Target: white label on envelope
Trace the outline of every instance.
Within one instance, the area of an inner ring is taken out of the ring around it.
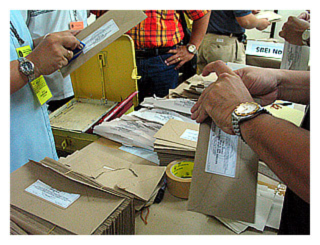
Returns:
[[[39,197],[57,205],[63,208],[67,208],[81,196],[78,194],[73,194],[60,191],[53,188],[39,180],[38,180],[24,190],[28,192]]]
[[[89,35],[81,41],[85,44],[84,50],[83,48],[83,53],[85,53],[87,52],[102,42],[108,38],[112,35],[119,31],[119,27],[116,24],[112,18],[110,21],[109,21],[91,34]]]
[[[180,138],[192,141],[197,142],[198,138],[198,136],[199,132],[194,130],[188,129],[186,129],[184,133],[180,136]]]
[[[238,136],[232,135],[227,134],[220,129],[212,122],[210,133],[210,141],[209,139],[207,158],[205,170],[206,172],[235,178],[236,172],[237,148],[238,142]]]

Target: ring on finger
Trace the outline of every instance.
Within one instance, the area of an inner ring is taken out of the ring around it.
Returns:
[[[69,50],[68,49],[68,53],[66,58],[69,60],[71,60],[73,56],[73,52]]]
[[[179,57],[176,59],[179,61],[181,61],[181,58]]]

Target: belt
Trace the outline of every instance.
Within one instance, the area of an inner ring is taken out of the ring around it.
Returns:
[[[230,33],[223,33],[215,32],[217,33],[212,33],[210,34],[222,35],[227,36],[231,38],[232,37],[236,37],[240,43],[241,42],[242,42],[246,40],[246,35],[243,33],[238,34]]]
[[[175,46],[171,47],[166,47],[156,48],[140,49],[136,49],[135,51],[137,59],[138,58],[144,58],[156,56],[161,55],[166,53],[171,49],[173,49],[177,47]]]

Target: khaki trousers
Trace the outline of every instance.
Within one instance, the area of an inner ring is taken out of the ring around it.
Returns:
[[[205,35],[205,36],[199,48],[198,56],[197,61],[197,73],[200,74],[202,73],[203,69],[207,64],[217,60],[221,60],[225,62],[230,62],[234,63],[245,64],[246,62],[245,48],[243,43],[239,42],[236,37],[231,37],[223,35],[218,35],[209,33]]]

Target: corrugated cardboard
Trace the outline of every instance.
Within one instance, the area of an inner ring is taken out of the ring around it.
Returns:
[[[206,161],[207,157],[209,139],[212,121],[208,118],[200,127],[197,148],[188,204],[188,210],[203,213],[205,214],[229,219],[254,223],[255,213],[256,195],[258,160],[258,156],[242,141],[238,138],[236,177],[234,178],[205,172]]]
[[[138,24],[146,18],[146,16],[143,11],[137,10],[110,10],[103,15],[90,25],[81,31],[76,37],[81,41],[85,38],[93,33],[106,23],[113,20],[118,29],[116,32],[94,47],[87,52],[86,53],[82,53],[74,60],[67,66],[62,68],[61,72],[64,78],[71,73],[103,49],[118,38],[123,34]]]
[[[110,194],[92,187],[88,184],[84,184],[66,177],[66,176],[36,162],[31,161],[11,174],[11,179],[10,194],[11,198],[10,202],[12,206],[19,208],[44,220],[60,227],[74,234],[93,234],[97,229],[127,198]],[[80,194],[80,197],[66,209],[64,209],[52,203],[25,191],[25,189],[38,180],[40,180],[46,184],[57,190],[70,193]]]

